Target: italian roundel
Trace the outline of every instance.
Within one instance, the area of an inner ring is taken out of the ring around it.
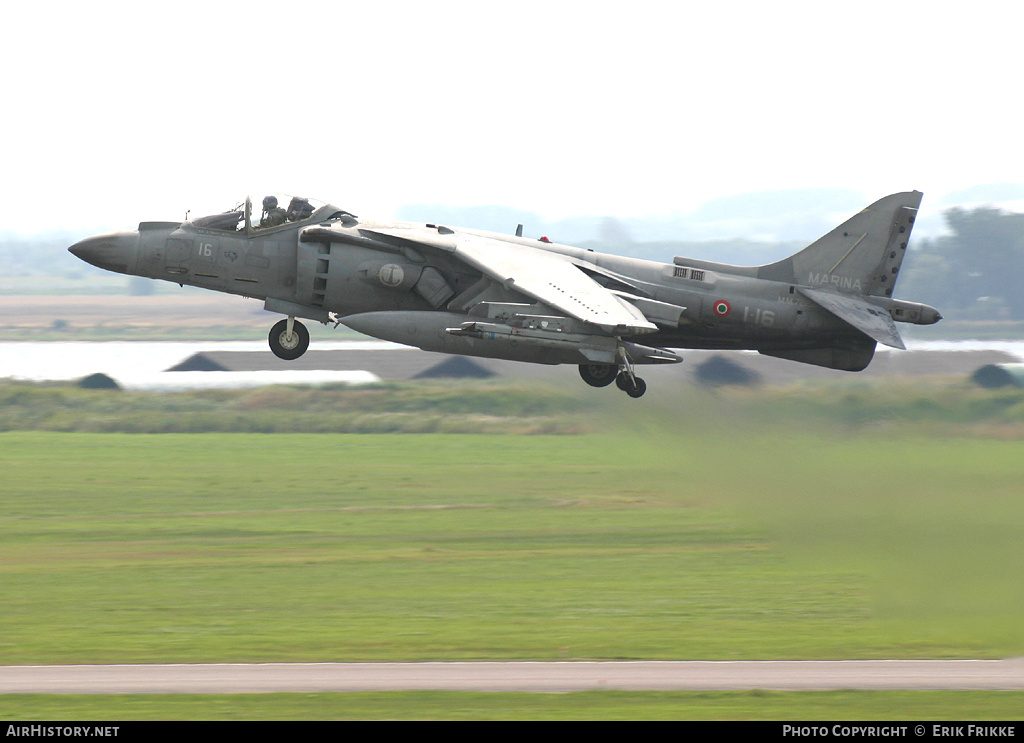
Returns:
[[[714,315],[721,317],[725,317],[729,315],[731,311],[731,305],[726,300],[716,300],[713,306]]]

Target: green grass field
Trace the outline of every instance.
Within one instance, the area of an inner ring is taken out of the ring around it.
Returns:
[[[774,415],[763,397],[702,393],[643,409],[615,395],[601,409],[575,413],[571,402],[548,405],[576,435],[366,434],[140,434],[8,430],[0,439],[0,664],[161,662],[549,659],[992,658],[1024,653],[1024,549],[1024,447],[1007,415],[1020,401],[1003,402],[965,424],[950,412],[956,391],[937,396],[931,416],[839,414],[830,424],[806,409],[822,392],[782,393]],[[924,692],[910,695],[623,695],[627,717],[762,717],[890,717],[883,711],[1001,718],[1024,707],[1022,695],[953,695],[965,708]],[[506,696],[379,695],[362,714],[371,717],[470,717],[616,716],[610,695],[604,711],[588,712],[591,696],[567,694],[558,713]],[[154,710],[152,716],[223,716],[216,705],[251,711],[242,702],[114,699],[0,697],[0,719],[54,716],[52,704],[63,705],[61,717],[132,717],[131,709]],[[349,695],[271,695],[268,717],[344,717]]]
[[[761,720],[790,721],[831,720],[956,721],[1019,720],[1024,703],[1024,692],[874,692],[852,691],[818,692],[648,692],[594,691],[563,694],[431,692],[194,695],[0,695],[0,720],[346,720]]]

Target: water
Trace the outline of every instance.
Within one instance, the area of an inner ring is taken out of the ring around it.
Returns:
[[[335,383],[362,384],[380,382],[380,378],[368,371],[317,371],[311,370],[231,372],[166,372],[172,367],[197,353],[225,351],[270,353],[265,342],[0,342],[0,377],[36,381],[76,380],[94,373],[106,374],[127,389],[171,390],[176,389],[251,387],[279,384],[318,384]],[[910,350],[933,351],[965,351],[988,350],[1004,351],[1024,363],[1024,341],[928,341],[907,343]],[[315,350],[400,350],[408,347],[381,341],[318,342]],[[879,352],[902,353],[880,347]]]
[[[158,390],[262,386],[276,384],[317,384],[334,383],[365,384],[381,381],[377,376],[367,371],[329,371],[315,370],[224,372],[166,372],[172,367],[197,353],[226,351],[271,353],[265,342],[205,342],[0,342],[0,378],[39,381],[75,380],[96,373],[106,374],[126,389],[153,389]],[[316,350],[378,350],[404,347],[380,341],[317,343]]]
[[[1024,341],[965,340],[961,341],[905,341],[909,351],[1000,351],[1013,356],[1019,361],[1024,362]]]

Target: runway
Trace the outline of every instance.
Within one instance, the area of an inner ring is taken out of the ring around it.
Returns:
[[[749,661],[537,662],[316,663],[0,666],[0,694],[30,693],[79,694],[335,692],[424,690],[503,692],[566,692],[592,690],[820,690],[1024,690],[1024,658],[1002,660]]]

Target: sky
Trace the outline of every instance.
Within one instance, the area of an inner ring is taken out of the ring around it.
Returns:
[[[940,208],[949,194],[982,184],[1023,183],[1020,29],[1024,27],[1024,3],[983,0],[952,4],[896,0],[829,3],[791,0],[695,2],[457,2],[233,2],[178,0],[168,4],[98,1],[10,3],[0,30],[0,61],[4,78],[0,231],[28,234],[57,230],[85,233],[132,228],[141,220],[176,219],[227,210],[250,194],[285,192],[328,201],[364,217],[392,217],[404,204],[503,205],[556,219],[580,215],[638,217],[690,212],[715,198],[755,192],[813,188],[854,189],[869,203],[893,191],[924,190],[924,210]]]

